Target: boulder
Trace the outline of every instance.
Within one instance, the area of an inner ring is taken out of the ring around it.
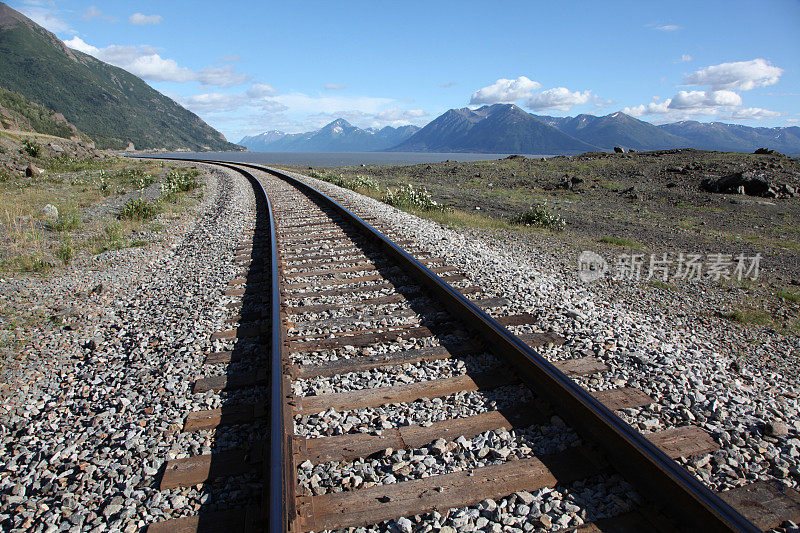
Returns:
[[[624,153],[624,148],[617,146],[614,147],[614,152],[617,153]]]
[[[775,150],[766,148],[759,148],[753,152],[755,153],[753,154],[764,155],[772,155],[776,156],[785,157],[785,155]]]
[[[31,163],[26,167],[25,172],[26,177],[35,177],[39,175],[42,171],[36,167],[33,163]]]
[[[41,212],[44,218],[48,220],[58,220],[59,214],[57,207],[51,204],[47,204],[42,208]]]
[[[709,192],[716,193],[721,193],[736,194],[743,190],[745,194],[752,196],[766,196],[770,188],[769,178],[764,174],[757,174],[754,172],[737,172],[717,179],[709,178],[704,179],[701,183],[701,188]]]

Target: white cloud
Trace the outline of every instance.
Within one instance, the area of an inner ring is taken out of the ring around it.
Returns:
[[[683,54],[680,59],[679,62],[689,62],[693,59],[691,55],[687,54]]]
[[[440,84],[440,87],[445,88],[449,88],[454,86],[458,83],[451,81],[446,83]]]
[[[515,79],[499,79],[491,85],[480,89],[471,95],[470,105],[504,103],[513,103],[518,100],[532,96],[532,92],[541,87],[541,84],[524,76],[521,76]]]
[[[742,99],[737,93],[727,90],[721,90],[719,91],[679,91],[670,101],[669,108],[674,109],[694,109],[715,108],[723,106],[742,106]]]
[[[175,100],[198,114],[212,116],[215,123],[226,122],[236,125],[235,134],[256,134],[272,128],[290,132],[298,132],[316,129],[337,118],[343,118],[360,127],[371,127],[398,126],[423,122],[428,113],[421,109],[404,109],[398,105],[399,100],[364,96],[311,96],[301,93],[279,94],[271,85],[255,83],[242,93],[208,93],[190,96],[174,96]]]
[[[784,70],[770,64],[765,59],[756,59],[748,61],[726,63],[705,67],[683,77],[684,84],[705,86],[710,88],[705,90],[678,91],[673,97],[662,102],[623,108],[623,112],[633,116],[656,115],[659,121],[683,120],[699,116],[714,116],[718,120],[759,120],[781,116],[778,112],[761,108],[743,108],[743,101],[738,91],[746,91],[754,88],[772,85],[778,82]]]
[[[212,85],[222,87],[229,87],[244,84],[251,78],[244,73],[236,72],[234,66],[230,65],[223,65],[225,66],[206,67],[197,72],[197,80],[204,85]]]
[[[717,89],[750,90],[756,87],[762,87],[776,84],[784,70],[772,65],[764,59],[758,58],[748,61],[725,63],[704,68],[684,76],[683,82],[688,85],[698,85],[707,86]]]
[[[84,11],[82,16],[82,20],[93,20],[100,19],[105,20],[109,22],[116,22],[115,18],[111,16],[103,14],[103,13],[100,9],[93,5]]]
[[[68,47],[90,55],[95,56],[99,53],[99,49],[85,42],[84,42],[80,37],[76,36],[71,39],[63,42]]]
[[[324,89],[327,90],[341,90],[347,87],[345,86],[347,85],[332,83],[327,83],[329,84],[325,84]]]
[[[742,108],[733,110],[729,113],[720,115],[718,118],[730,120],[760,120],[768,118],[773,118],[781,116],[781,113],[761,108]]]
[[[563,111],[567,111],[575,106],[587,103],[592,98],[589,90],[582,92],[578,91],[572,92],[564,87],[558,87],[543,91],[530,97],[525,102],[525,106],[533,110],[538,110],[551,109]]]
[[[146,15],[138,12],[133,14],[129,17],[129,23],[135,25],[155,25],[160,23],[163,21],[163,17],[159,15],[155,14],[151,15]]]
[[[177,98],[183,105],[195,112],[208,114],[230,112],[238,109],[248,100],[244,95],[236,94],[207,93],[195,95],[189,97]]]
[[[672,24],[665,24],[663,25],[657,25],[653,26],[653,29],[660,31],[665,31],[670,32],[680,30],[681,28],[680,26]]]
[[[665,100],[667,101],[657,103],[653,102],[632,107],[627,107],[623,108],[622,112],[634,117],[639,117],[643,115],[663,114],[667,113],[670,100]]]
[[[277,95],[277,91],[272,87],[270,85],[261,83],[254,83],[246,92],[247,96],[254,99],[259,98],[269,97]]]
[[[408,123],[408,122],[428,115],[423,109],[405,109],[395,106],[379,112],[374,115],[375,120],[394,124],[401,123]]]
[[[53,9],[47,7],[36,5],[29,5],[18,10],[39,25],[52,32],[57,33],[69,31],[71,29],[68,23],[58,16]]]
[[[204,85],[226,87],[244,84],[249,78],[246,74],[236,72],[233,66],[229,65],[218,67],[207,67],[196,72],[185,67],[181,67],[175,60],[161,57],[159,53],[153,48],[148,46],[134,46],[112,45],[103,48],[99,48],[89,44],[76,36],[71,39],[63,42],[69,47],[91,55],[103,61],[119,67],[148,81],[170,81],[179,83],[197,81]]]

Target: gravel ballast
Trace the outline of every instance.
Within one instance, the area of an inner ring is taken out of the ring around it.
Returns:
[[[254,199],[251,185],[236,172],[206,167],[204,202],[178,219],[161,219],[165,229],[163,244],[103,253],[87,264],[75,264],[57,277],[4,280],[0,287],[3,296],[15,295],[65,318],[66,326],[34,325],[23,333],[28,340],[20,348],[18,360],[5,364],[4,375],[13,388],[4,390],[0,412],[3,452],[0,456],[0,524],[5,531],[136,531],[154,521],[194,512],[212,496],[193,490],[158,491],[156,477],[165,460],[210,450],[211,442],[208,432],[187,438],[177,436],[187,412],[219,403],[211,393],[192,395],[191,383],[203,374],[203,358],[211,349],[210,334],[222,328],[229,311],[223,308],[222,290],[238,270],[233,263],[233,248],[253,222]],[[225,480],[226,485],[215,489],[219,505],[240,500],[248,484]],[[225,437],[213,445],[226,446]]]
[[[800,480],[800,426],[796,367],[800,353],[800,340],[794,336],[773,331],[754,332],[708,316],[701,305],[688,305],[679,297],[644,288],[636,283],[603,280],[589,285],[578,280],[577,256],[529,233],[500,233],[493,235],[481,230],[452,230],[323,181],[294,174],[350,206],[359,216],[374,216],[387,222],[395,232],[462,271],[490,297],[506,297],[511,305],[493,310],[493,314],[532,313],[540,319],[535,329],[558,333],[568,340],[563,346],[547,346],[539,352],[552,361],[588,356],[596,357],[609,365],[609,372],[574,378],[589,391],[625,386],[641,389],[656,401],[650,406],[620,411],[619,415],[644,433],[693,424],[705,429],[722,448],[714,453],[680,461],[712,490],[725,490],[761,480],[776,480],[796,489]],[[710,280],[704,291],[714,295],[727,292]],[[750,345],[747,353],[732,353],[731,346]],[[361,415],[351,420],[356,428],[365,423]],[[363,374],[364,383],[375,382],[376,375]],[[382,525],[405,531],[405,524],[392,524]],[[350,375],[346,387],[358,387]],[[337,433],[342,429],[335,425],[326,431]],[[755,336],[758,342],[746,342]]]
[[[17,361],[2,368],[7,383],[0,406],[0,526],[4,530],[62,531],[135,531],[152,522],[245,503],[261,489],[256,475],[222,479],[208,486],[158,491],[156,476],[166,460],[230,448],[266,438],[265,424],[184,434],[179,431],[187,412],[268,397],[264,388],[194,394],[190,384],[199,377],[254,368],[247,360],[227,366],[202,365],[206,353],[231,347],[229,342],[210,340],[210,333],[230,327],[223,289],[240,271],[233,262],[233,249],[253,223],[254,203],[251,185],[234,171],[214,170],[206,173],[206,194],[196,213],[168,222],[164,244],[100,254],[91,264],[76,264],[56,279],[20,278],[0,282],[0,295],[25,299],[59,316],[59,325],[30,325]],[[712,490],[723,490],[760,480],[777,480],[796,489],[800,480],[800,430],[796,365],[800,347],[798,338],[774,332],[760,333],[751,353],[737,359],[723,345],[733,335],[748,335],[684,308],[669,296],[610,281],[584,285],[577,278],[577,259],[526,234],[489,235],[477,230],[451,230],[330,184],[303,176],[304,180],[352,205],[358,214],[378,217],[425,252],[440,257],[470,278],[459,285],[481,286],[485,297],[505,297],[510,305],[491,309],[495,316],[528,313],[538,316],[538,324],[513,328],[516,332],[551,331],[567,338],[565,345],[543,347],[539,352],[553,361],[594,355],[611,368],[605,373],[575,378],[585,389],[600,390],[623,386],[638,388],[656,400],[652,405],[618,413],[643,433],[692,424],[703,427],[722,446],[718,452],[681,461]],[[577,445],[578,439],[556,416],[549,425],[484,433],[478,437],[349,462],[299,466],[300,485],[317,494],[470,469],[536,453],[552,453]],[[615,476],[599,476],[567,486],[523,493],[461,509],[404,518],[356,531],[531,531],[563,529],[630,510],[640,498],[630,486]],[[477,414],[533,399],[526,387],[514,386],[352,411],[325,412],[296,419],[296,433],[309,437],[368,432]],[[460,359],[423,362],[293,382],[295,394],[311,396],[422,381],[496,368],[499,363],[492,355],[480,353]],[[401,343],[294,354],[294,362],[308,365],[399,349]],[[292,317],[296,321],[333,320],[318,330],[310,322],[295,331],[327,334],[352,328],[334,321],[350,313],[330,312]],[[401,307],[389,305],[356,311],[365,326]],[[298,292],[289,305],[344,302],[347,298],[304,299]],[[404,348],[435,345],[433,339],[405,339]],[[262,350],[256,341],[241,341],[238,349]],[[398,323],[416,320],[412,314]]]

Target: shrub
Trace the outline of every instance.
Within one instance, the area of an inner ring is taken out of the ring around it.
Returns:
[[[432,199],[430,194],[425,188],[415,189],[411,184],[407,184],[395,189],[388,189],[381,199],[384,203],[403,209],[411,208],[425,211],[442,210],[446,207]]]
[[[102,166],[110,164],[113,160],[106,159],[84,158],[71,157],[63,155],[61,156],[52,158],[47,161],[46,165],[46,169],[53,172],[78,172],[88,170],[97,170]]]
[[[51,230],[60,232],[65,231],[70,231],[78,229],[81,224],[81,218],[78,210],[73,208],[65,212],[62,212],[56,221],[49,224],[48,226]]]
[[[511,218],[510,222],[515,225],[519,225],[531,227],[540,227],[553,230],[563,230],[567,223],[558,215],[550,212],[546,205],[541,205],[537,204],[532,206],[526,211],[519,214]]]
[[[108,241],[113,242],[120,241],[123,236],[123,232],[121,224],[115,221],[107,223],[104,227],[104,231],[105,237]]]
[[[347,177],[342,175],[326,174],[319,173],[312,170],[309,174],[311,177],[325,181],[344,188],[355,190],[376,191],[380,189],[379,183],[373,178],[369,176],[358,175],[351,177]]]
[[[201,173],[195,169],[189,170],[172,170],[166,174],[164,183],[162,185],[162,193],[167,200],[172,200],[181,192],[187,192],[199,187],[199,183],[196,178]]]
[[[71,237],[63,241],[60,247],[56,250],[55,255],[58,259],[60,259],[65,266],[71,263],[75,256],[75,248],[74,243]]]
[[[22,141],[23,149],[29,156],[34,157],[38,157],[42,148],[34,141],[30,139],[25,139]]]
[[[795,303],[800,303],[800,293],[794,293],[787,290],[777,290],[777,296],[782,299]]]
[[[123,206],[119,215],[119,219],[137,220],[141,221],[153,219],[159,213],[159,205],[155,202],[149,202],[140,198],[128,200]]]

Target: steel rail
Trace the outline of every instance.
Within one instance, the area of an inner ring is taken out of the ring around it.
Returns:
[[[335,200],[305,182],[272,168],[246,163],[234,163],[240,166],[265,172],[285,181],[328,205],[366,233],[457,316],[480,333],[490,350],[509,361],[522,371],[525,380],[537,394],[543,394],[568,423],[574,426],[586,441],[598,444],[613,462],[613,467],[635,483],[643,496],[662,510],[684,530],[697,531],[759,532],[760,530],[647,439],[480,308],[368,223]],[[285,455],[277,454],[277,448],[285,453],[286,437],[280,436],[281,445],[273,450],[270,485],[270,533],[286,532],[293,517],[289,517],[286,495],[276,496],[277,486],[286,487],[286,482],[294,473],[282,472],[279,477],[276,470],[286,468]],[[273,380],[282,375],[279,362],[276,369],[274,356],[284,346],[275,344],[276,334],[273,343],[273,368]],[[226,162],[195,159],[183,159],[187,161],[220,165],[236,169],[245,175],[250,174]],[[273,290],[277,281],[277,259],[273,246]],[[275,396],[280,387],[273,387],[273,400],[283,406],[283,395]],[[273,331],[280,331],[280,319],[273,314]],[[283,417],[271,429],[276,439],[276,426],[283,427]],[[271,232],[274,239],[275,224],[272,218]],[[280,520],[271,513],[280,511]]]
[[[420,282],[435,294],[455,314],[478,331],[492,351],[510,361],[523,371],[534,391],[548,396],[556,410],[562,413],[569,424],[574,424],[588,442],[597,442],[614,461],[614,467],[643,487],[658,494],[658,498],[644,497],[671,511],[669,516],[688,530],[755,532],[761,531],[646,438],[489,315],[391,240],[358,216],[329,196],[306,183],[285,173],[261,165],[241,164],[247,167],[267,172],[320,199],[376,240]]]
[[[274,212],[270,198],[261,182],[255,176],[241,168],[224,162],[193,159],[178,159],[184,161],[208,163],[232,169],[246,177],[265,200],[269,225],[271,286],[270,307],[271,340],[270,381],[270,440],[268,468],[268,501],[265,506],[267,514],[268,528],[269,533],[284,533],[290,530],[293,517],[295,476],[294,472],[290,472],[292,450],[289,441],[289,433],[286,427],[285,399],[288,393],[284,386],[284,378],[285,332],[282,326],[280,282],[276,225]]]

